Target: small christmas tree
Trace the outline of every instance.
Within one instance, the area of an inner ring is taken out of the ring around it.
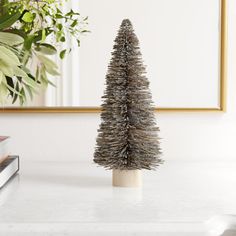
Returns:
[[[108,169],[119,170],[155,169],[162,161],[160,158],[160,150],[158,134],[159,129],[156,125],[154,111],[151,98],[151,94],[149,90],[149,83],[145,75],[145,67],[143,64],[139,47],[139,42],[135,34],[130,20],[124,19],[122,23],[115,41],[114,49],[106,77],[106,89],[103,97],[102,111],[101,116],[102,122],[98,131],[97,144],[94,156],[94,162]]]

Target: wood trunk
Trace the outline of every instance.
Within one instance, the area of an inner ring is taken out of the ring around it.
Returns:
[[[113,186],[120,187],[141,187],[142,185],[142,175],[141,170],[123,170],[113,169],[112,172],[112,182]]]

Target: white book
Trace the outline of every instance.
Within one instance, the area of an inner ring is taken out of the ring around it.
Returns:
[[[2,188],[11,178],[12,177],[19,171],[19,156],[10,156],[0,164],[0,188]]]

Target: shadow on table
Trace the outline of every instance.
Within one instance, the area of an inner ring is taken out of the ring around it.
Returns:
[[[236,230],[227,230],[220,236],[236,236]]]
[[[213,217],[206,222],[206,224],[210,232],[215,236],[236,236],[236,215],[226,214],[222,214],[224,215],[217,215]]]
[[[30,174],[32,175],[27,175],[27,181],[30,181],[36,183],[41,183],[65,186],[70,187],[81,187],[88,188],[103,187],[107,187],[111,186],[110,179],[105,177],[89,176],[82,176],[56,175],[52,175],[46,174],[48,175]]]

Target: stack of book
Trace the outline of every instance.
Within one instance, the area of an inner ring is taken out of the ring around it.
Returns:
[[[10,155],[9,146],[9,142],[10,138],[6,136],[0,136],[0,188],[1,188],[18,172],[19,168],[19,156],[14,156]]]

